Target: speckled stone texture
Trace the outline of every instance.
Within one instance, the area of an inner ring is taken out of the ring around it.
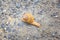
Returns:
[[[60,40],[60,0],[0,0],[0,40]],[[32,25],[25,23],[21,21],[22,16],[24,13],[25,12],[31,12],[31,13],[34,17],[36,22],[40,23],[42,25],[40,26],[42,27],[38,28]]]

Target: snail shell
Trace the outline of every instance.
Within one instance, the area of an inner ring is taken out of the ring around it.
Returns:
[[[33,18],[32,14],[28,13],[24,13],[26,14],[23,14],[23,21],[28,23],[32,23],[34,20],[34,16]]]
[[[32,14],[30,13],[24,13],[22,19],[22,21],[32,24],[38,27],[40,27],[40,24],[34,21],[34,18]]]

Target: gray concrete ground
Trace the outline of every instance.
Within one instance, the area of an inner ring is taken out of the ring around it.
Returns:
[[[60,0],[0,0],[0,40],[60,40]],[[31,12],[37,22],[41,24],[41,26],[42,27],[38,28],[32,25],[25,23],[20,20],[21,19],[24,12]]]

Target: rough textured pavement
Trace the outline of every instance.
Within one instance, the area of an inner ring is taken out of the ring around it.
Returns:
[[[60,40],[60,0],[0,0],[0,40]],[[21,19],[23,14],[25,13],[23,12],[32,12],[30,13],[34,16],[35,20],[36,21],[41,24],[41,27],[39,28],[35,27],[35,26],[25,23],[20,20]]]

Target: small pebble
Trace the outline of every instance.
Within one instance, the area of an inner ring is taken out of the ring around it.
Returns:
[[[37,2],[39,0],[30,0],[33,2]]]
[[[20,3],[18,1],[16,4],[16,8],[20,8]]]
[[[2,23],[1,26],[1,28],[4,28],[5,26],[6,25]]]
[[[0,8],[2,5],[2,1],[0,0]]]
[[[16,9],[12,7],[12,8],[9,9],[10,12],[15,13],[16,13],[17,10]]]
[[[3,12],[6,12],[6,10],[3,10]]]
[[[5,36],[4,34],[4,38],[7,38],[6,34]]]
[[[60,8],[60,2],[58,5],[57,3],[57,8]]]
[[[13,34],[8,34],[7,38],[13,40],[11,39],[15,39],[15,35]]]
[[[41,10],[37,13],[41,15],[42,15],[44,10]]]
[[[27,40],[29,40],[29,37],[27,37]]]
[[[11,39],[11,37],[12,37],[9,33],[7,37],[9,38],[7,39]]]
[[[4,11],[3,10],[3,8],[0,8],[0,12]]]
[[[24,23],[25,22],[20,22],[16,25],[23,27]]]
[[[9,32],[11,32],[11,28],[10,27],[6,27],[6,31]]]
[[[52,37],[55,37],[57,33],[58,32],[53,32],[52,35]]]
[[[54,13],[50,16],[52,17],[56,17],[57,19],[58,15],[57,16],[58,12]]]
[[[58,0],[57,7],[58,8],[60,8],[60,0]]]
[[[12,32],[15,32],[16,30],[17,29],[12,29]]]

